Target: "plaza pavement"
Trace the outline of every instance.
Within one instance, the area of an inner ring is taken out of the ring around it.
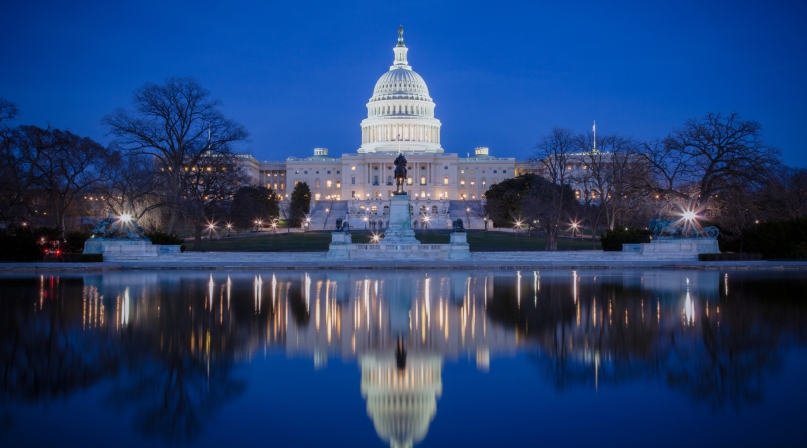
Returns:
[[[630,253],[593,251],[566,251],[562,252],[472,252],[472,260],[328,260],[326,252],[189,252],[178,254],[164,254],[151,259],[94,263],[60,263],[48,262],[26,263],[0,263],[0,273],[60,271],[151,270],[173,269],[178,270],[291,270],[338,269],[417,270],[433,269],[474,270],[599,269],[687,269],[710,270],[807,270],[807,261],[739,261],[703,262],[695,260],[653,259]]]

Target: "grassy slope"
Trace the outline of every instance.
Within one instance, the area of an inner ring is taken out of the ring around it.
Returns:
[[[331,232],[309,232],[307,233],[292,233],[264,234],[256,236],[225,238],[209,241],[205,239],[202,243],[203,251],[251,252],[256,251],[297,251],[301,252],[316,251],[327,251],[331,238]],[[518,234],[495,232],[470,231],[467,238],[472,251],[538,251],[543,250],[544,241],[543,237],[530,237],[523,234]],[[425,244],[448,244],[450,235],[448,231],[421,231],[416,233],[416,238]],[[588,250],[592,249],[591,241],[561,239],[558,243],[558,250]],[[369,243],[373,233],[367,231],[354,231],[352,238],[354,243]]]

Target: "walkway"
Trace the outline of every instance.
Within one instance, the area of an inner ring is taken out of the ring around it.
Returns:
[[[87,263],[0,263],[0,272],[129,270],[182,269],[225,270],[276,270],[349,269],[392,270],[402,269],[411,270],[450,269],[517,270],[558,269],[688,269],[711,270],[807,270],[807,261],[759,261],[703,262],[695,260],[649,260],[639,255],[619,252],[585,251],[568,252],[474,252],[471,260],[441,261],[415,260],[371,260],[339,261],[327,260],[325,252],[194,252],[178,254],[165,254],[151,260]]]

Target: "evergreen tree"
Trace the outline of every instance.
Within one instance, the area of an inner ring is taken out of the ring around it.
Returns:
[[[294,188],[291,195],[290,208],[290,213],[289,226],[300,226],[310,208],[311,196],[310,188],[306,182],[299,182]]]

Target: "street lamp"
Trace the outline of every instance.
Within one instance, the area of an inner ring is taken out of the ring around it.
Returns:
[[[520,230],[522,226],[523,222],[519,220],[520,221],[516,221],[516,228],[515,226],[514,231],[515,231],[515,228],[519,229]]]
[[[231,229],[232,229],[232,225],[231,223],[227,223],[226,225],[227,231],[227,237],[230,237]]]
[[[369,217],[365,216],[364,215],[363,220],[365,224],[365,231],[367,228],[368,218]]]
[[[208,238],[209,240],[212,239],[212,234],[214,231],[216,227],[215,227],[214,223],[209,223],[208,226],[209,234]]]
[[[485,229],[484,230],[486,234],[488,230],[488,217],[487,215],[483,217],[484,225]]]
[[[127,214],[125,213],[120,216],[120,220],[126,223],[128,223],[130,222],[132,218],[130,214]]]

